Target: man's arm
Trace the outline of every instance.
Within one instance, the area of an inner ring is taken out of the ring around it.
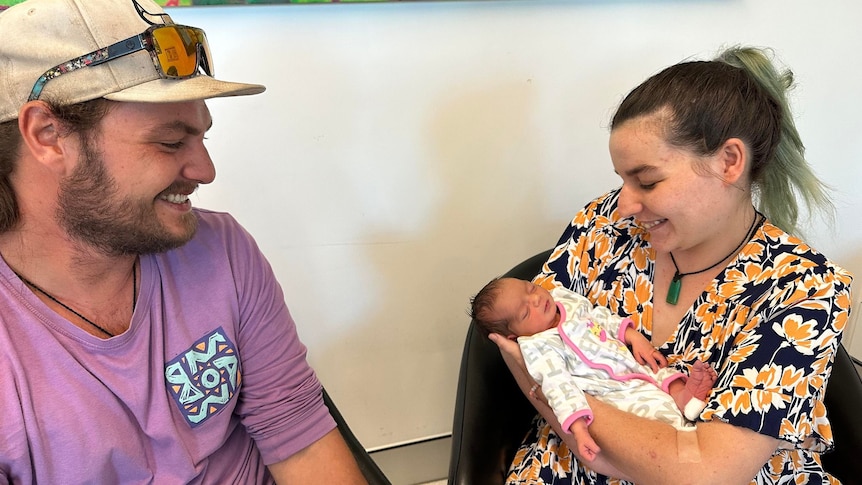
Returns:
[[[351,452],[337,428],[333,429],[319,440],[286,459],[268,466],[269,470],[277,484],[330,483],[348,485],[368,485],[365,480]]]

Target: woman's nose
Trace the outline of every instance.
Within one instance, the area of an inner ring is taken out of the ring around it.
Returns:
[[[617,206],[617,210],[622,217],[629,217],[637,214],[642,210],[642,206],[636,193],[636,191],[631,188],[629,184],[624,183],[620,191]]]

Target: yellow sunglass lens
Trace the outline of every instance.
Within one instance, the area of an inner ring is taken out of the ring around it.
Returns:
[[[184,77],[193,75],[198,67],[197,56],[197,44],[203,45],[205,52],[208,48],[204,32],[198,29],[181,26],[166,26],[152,30],[152,36],[155,41],[157,57],[164,73],[169,76],[176,77]]]

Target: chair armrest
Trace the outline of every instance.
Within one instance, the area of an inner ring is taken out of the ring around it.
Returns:
[[[323,399],[340,432],[352,454],[361,472],[369,485],[391,485],[391,483],[358,440],[353,433],[324,387],[323,392]]]

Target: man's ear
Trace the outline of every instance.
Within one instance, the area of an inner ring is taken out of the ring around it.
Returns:
[[[721,164],[720,169],[723,180],[731,184],[738,184],[742,179],[746,172],[748,161],[747,157],[748,153],[747,147],[741,139],[737,138],[730,138],[726,140],[717,153]]]
[[[34,101],[26,103],[19,111],[18,125],[24,144],[32,157],[50,169],[64,171],[69,153],[68,138],[61,135],[60,121],[56,118],[47,104],[42,101]]]

